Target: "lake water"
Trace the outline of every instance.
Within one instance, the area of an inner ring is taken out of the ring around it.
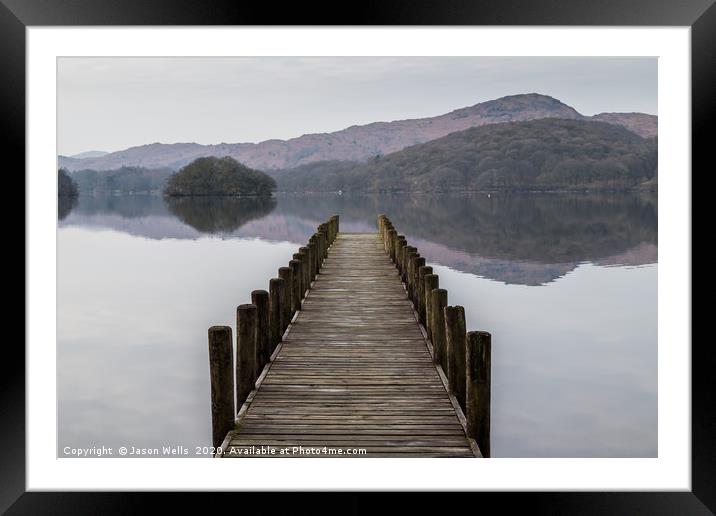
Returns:
[[[451,303],[464,305],[468,328],[492,332],[492,454],[497,457],[657,457],[657,205],[656,196],[615,195],[491,195],[454,196],[352,196],[324,195],[280,196],[267,200],[184,200],[168,204],[159,196],[80,197],[75,203],[60,206],[57,254],[58,456],[63,457],[65,448],[185,446],[193,457],[194,447],[211,444],[207,328],[212,325],[235,325],[235,306],[249,301],[252,289],[268,289],[268,282],[327,217],[338,212],[342,231],[376,231],[376,215],[384,212],[435,269]]]

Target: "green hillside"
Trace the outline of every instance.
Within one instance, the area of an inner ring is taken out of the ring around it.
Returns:
[[[655,183],[657,164],[657,143],[655,138],[645,139],[622,127],[601,122],[557,119],[542,119],[530,121],[494,124],[468,129],[384,156],[378,156],[366,163],[321,162],[273,173],[281,191],[347,191],[388,192],[415,191],[431,192],[521,190],[528,191],[602,189],[629,189]]]

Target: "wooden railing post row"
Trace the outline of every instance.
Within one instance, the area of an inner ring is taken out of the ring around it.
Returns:
[[[444,313],[443,309],[448,303],[448,294],[446,289],[437,288],[432,290],[431,301],[431,315],[432,319],[431,328],[434,353],[434,361],[442,367],[444,372],[447,372],[445,333]]]
[[[480,331],[472,331],[467,333],[466,362],[466,408],[467,430],[468,436],[475,439],[483,457],[490,457],[490,420],[491,376],[491,333]]]
[[[254,387],[257,378],[256,371],[256,358],[257,322],[257,307],[253,304],[242,304],[237,307],[236,313],[237,335],[236,386],[237,407],[240,407],[246,399],[248,395]]]
[[[211,394],[212,429],[212,443],[215,448],[220,446],[228,432],[233,428],[235,415],[233,356],[232,329],[228,326],[211,326],[208,331],[208,339],[210,374]]]
[[[293,290],[292,271],[290,267],[280,267],[278,271],[279,277],[283,279],[285,283],[282,302],[283,312],[281,333],[285,332],[293,316],[292,305]]]
[[[271,353],[270,344],[270,322],[269,293],[264,290],[254,290],[251,294],[251,303],[255,305],[257,310],[256,336],[256,376],[258,377],[266,364],[269,362]]]
[[[269,282],[270,314],[269,318],[270,330],[271,354],[275,350],[279,342],[281,342],[283,331],[283,323],[284,311],[283,304],[285,285],[285,281],[281,278],[271,278]]]
[[[444,309],[444,315],[446,335],[446,349],[448,365],[447,374],[450,392],[454,394],[464,413],[466,412],[466,348],[467,344],[466,335],[466,325],[464,307],[459,306],[446,306]]]
[[[432,343],[432,314],[431,316],[432,291],[439,288],[439,276],[436,274],[426,274],[424,278],[424,297],[422,301],[425,305],[426,314],[425,317],[426,323],[425,327],[428,338]]]
[[[425,276],[433,273],[433,267],[424,265],[419,268],[418,275],[418,282],[417,297],[419,305],[418,309],[419,319],[423,326],[427,327],[426,316],[425,287]]]

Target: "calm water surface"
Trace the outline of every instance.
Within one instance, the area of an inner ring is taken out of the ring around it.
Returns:
[[[383,196],[279,196],[269,200],[188,199],[167,203],[157,196],[84,197],[61,207],[58,234],[58,456],[65,456],[64,448],[184,446],[190,450],[210,444],[210,395],[206,330],[211,325],[235,325],[235,306],[249,301],[251,289],[268,288],[268,281],[329,215],[339,213],[342,231],[375,231],[376,214],[385,213],[434,268],[449,296],[449,303],[465,305],[468,329],[486,329],[493,334],[492,455],[506,457],[657,457],[657,206],[655,196],[618,196],[557,195]]]

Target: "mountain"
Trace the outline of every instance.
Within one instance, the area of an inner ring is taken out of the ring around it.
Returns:
[[[547,118],[574,119],[588,119],[569,106],[549,96],[532,93],[508,96],[459,109],[437,117],[381,122],[351,127],[331,133],[309,134],[287,140],[269,140],[259,143],[245,143],[206,145],[191,143],[164,144],[156,143],[135,147],[101,156],[78,159],[59,156],[59,165],[71,171],[82,169],[111,170],[126,166],[139,166],[147,168],[169,167],[176,170],[201,156],[231,156],[247,166],[262,170],[271,170],[291,168],[319,161],[362,161],[401,150],[407,147],[439,138],[454,132],[489,124]],[[632,114],[609,114],[614,123],[625,125]],[[639,129],[641,124],[632,124]],[[656,126],[656,116],[652,125]]]
[[[626,189],[640,187],[655,181],[657,162],[657,139],[645,139],[621,126],[597,121],[553,119],[541,119],[531,121],[503,123],[471,128],[362,163],[316,163],[274,173],[280,191],[431,192],[517,190],[529,191],[604,189]]]
[[[104,156],[110,153],[103,151],[87,151],[78,154],[72,155],[71,158],[78,159],[95,158]]]

